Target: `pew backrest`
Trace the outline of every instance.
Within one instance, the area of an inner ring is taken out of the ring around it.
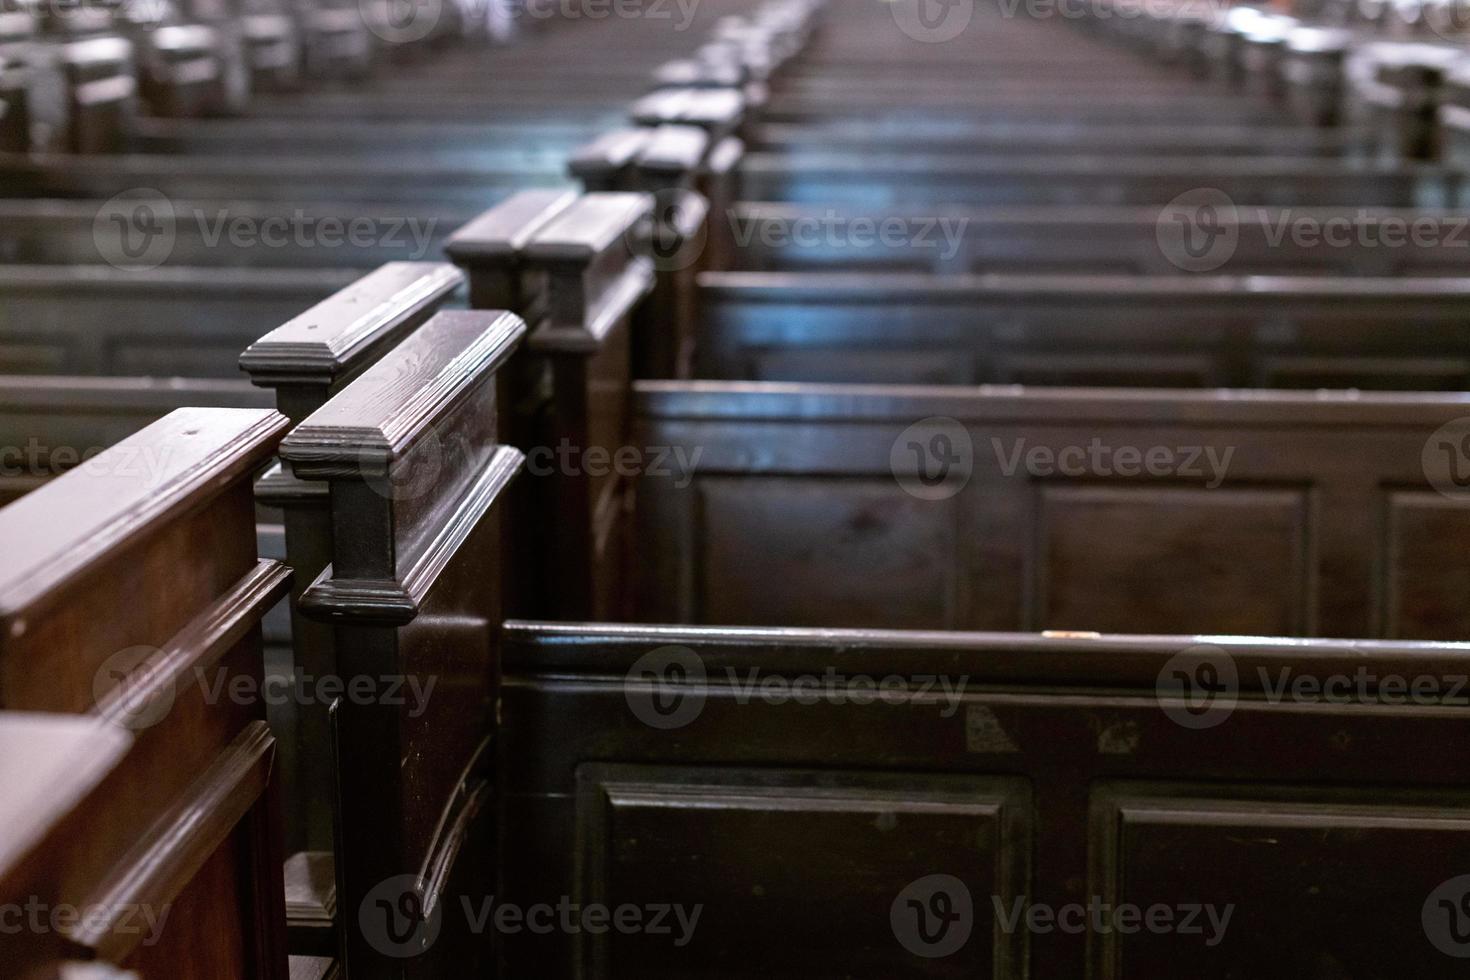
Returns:
[[[1190,632],[1453,639],[1470,629],[1455,595],[1468,572],[1461,552],[1470,528],[1470,462],[1460,438],[1470,407],[1464,395],[1109,390],[646,382],[636,385],[634,446],[660,447],[659,463],[638,480],[639,618],[644,621],[775,625]]]
[[[284,978],[286,969],[284,901],[274,763],[277,746],[265,722],[261,619],[287,592],[291,572],[278,562],[258,560],[251,477],[270,457],[287,424],[276,412],[251,409],[183,409],[173,413],[0,511],[0,529],[11,555],[0,581],[0,707],[94,717],[133,731],[133,745],[91,798],[83,825],[57,838],[60,846],[46,856],[51,885],[66,904],[101,910],[67,929],[67,940],[94,958],[154,975],[179,975],[197,968],[211,976]],[[129,915],[139,907],[170,918],[148,942]]]

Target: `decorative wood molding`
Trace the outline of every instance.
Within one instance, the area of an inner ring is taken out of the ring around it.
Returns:
[[[368,358],[421,324],[464,285],[464,276],[451,264],[428,262],[394,262],[385,264],[252,344],[240,356],[240,366],[258,386],[313,385],[325,389],[338,384],[366,365]]]
[[[183,513],[190,511],[262,466],[270,458],[288,422],[272,410],[195,408],[178,410],[30,495],[0,510],[0,537],[7,542],[11,559],[0,573],[0,627],[12,632],[50,596],[107,557]]]
[[[490,376],[509,358],[525,333],[525,324],[518,316],[500,311],[482,312],[451,311],[439,313],[393,352],[392,356],[374,366],[294,430],[281,444],[281,454],[297,476],[309,479],[358,478],[382,474],[470,392]]]
[[[144,840],[116,866],[113,876],[88,897],[87,906],[111,911],[107,917],[87,917],[68,932],[70,940],[103,960],[122,961],[143,937],[125,919],[131,909],[139,907],[163,908],[169,905],[247,813],[266,792],[275,755],[275,741],[264,722],[253,722],[237,737],[226,752],[210,767]]]
[[[330,622],[350,622],[357,625],[400,626],[410,623],[417,617],[423,601],[450,561],[518,473],[524,462],[524,455],[513,447],[501,446],[440,531],[425,547],[413,565],[396,580],[336,579],[330,565],[303,595],[300,603],[302,612],[313,618]]]

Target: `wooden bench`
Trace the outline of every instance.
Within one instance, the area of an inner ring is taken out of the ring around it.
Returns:
[[[638,230],[653,219],[654,202],[648,195],[624,192],[592,193],[575,199],[528,191],[475,220],[453,238],[448,251],[470,278],[470,305],[477,309],[511,309],[530,324],[526,353],[513,363],[508,377],[509,441],[534,455],[523,488],[522,519],[514,528],[519,587],[511,607],[538,615],[614,617],[627,608],[628,583],[624,573],[632,546],[624,516],[630,481],[614,469],[596,473],[556,464],[554,454],[561,443],[609,454],[628,444],[628,392],[638,365],[653,362],[655,354],[678,356],[679,341],[666,322],[633,318],[655,287],[655,265]],[[549,526],[563,529],[548,540],[543,533]]]
[[[339,654],[334,673],[353,685],[368,677],[378,697],[343,697],[332,705],[332,739],[336,747],[339,837],[336,865],[347,961],[355,973],[423,977],[490,970],[490,935],[473,930],[461,915],[462,900],[479,901],[496,891],[491,739],[498,682],[502,588],[514,571],[505,562],[503,493],[524,462],[521,452],[497,443],[497,372],[519,342],[526,326],[508,313],[440,312],[293,430],[280,449],[296,478],[327,484],[333,534],[329,562],[297,603],[303,614],[331,627]],[[417,701],[387,697],[383,685],[394,681],[436,685]],[[399,918],[377,920],[379,905]]]
[[[1470,386],[1470,358],[1464,356],[1470,292],[1454,279],[1190,276],[994,275],[937,277],[901,273],[704,273],[699,280],[698,376],[711,379],[880,383],[1069,385],[1463,390]]]
[[[300,423],[459,296],[464,278],[451,266],[440,263],[393,263],[384,266],[251,344],[240,357],[240,365],[256,384],[272,390],[277,407],[294,424]],[[288,705],[272,719],[279,736],[294,748],[284,780],[288,816],[286,880],[296,899],[288,912],[293,950],[337,957],[342,943],[334,920],[335,882],[329,865],[334,850],[336,763],[329,704]],[[300,595],[330,563],[333,552],[332,515],[327,485],[299,480],[279,464],[266,471],[257,486],[257,502],[281,515],[285,559],[296,573],[290,629],[291,668],[297,674],[314,679],[339,675],[334,629],[300,615]]]
[[[256,337],[358,278],[352,269],[158,269],[146,272],[99,267],[77,269],[45,266],[11,266],[0,270],[0,291],[7,299],[0,313],[0,336],[5,337],[0,370],[8,374],[71,374],[236,377],[235,355]]]
[[[774,123],[752,127],[750,141],[752,150],[785,154],[841,151],[886,154],[910,151],[918,144],[932,152],[1035,156],[1045,153],[1168,156],[1266,156],[1286,158],[1336,158],[1357,155],[1366,137],[1355,129],[1324,129],[1288,124],[1234,125],[1162,125],[1145,122],[1133,125],[1092,125],[1085,122],[1052,122],[1043,120],[1011,124],[932,119],[921,125],[904,120],[868,121],[861,119],[795,124]]]
[[[1056,206],[870,210],[740,201],[723,217],[734,245],[727,268],[738,271],[781,272],[838,271],[1132,275],[1223,274],[1248,275],[1459,276],[1470,244],[1470,221],[1459,211],[1354,207],[1229,207],[1212,194],[1161,207]],[[1216,247],[1217,233],[1231,235]]]
[[[436,163],[432,158],[407,156],[398,159],[337,156],[236,159],[217,157],[170,158],[156,155],[18,157],[0,156],[0,173],[16,195],[28,197],[88,198],[105,200],[139,187],[150,188],[173,200],[238,200],[300,202],[351,201],[412,202],[424,200],[424,187],[434,187],[436,204],[472,207],[494,202],[510,191],[527,187],[566,185],[560,170],[508,165],[499,169],[478,167],[470,163]]]
[[[437,206],[427,201],[410,204],[300,201],[170,200],[167,211],[153,210],[154,224],[140,208],[157,207],[157,199],[150,195],[105,203],[94,200],[0,199],[0,259],[12,265],[115,265],[141,271],[161,257],[163,266],[198,269],[223,267],[349,269],[369,269],[390,261],[424,261],[438,257],[449,234],[476,215],[480,209]],[[151,226],[161,236],[156,250],[144,233]]]
[[[175,410],[188,407],[269,408],[272,398],[241,381],[201,379],[112,378],[64,376],[31,377],[10,375],[0,383],[0,444],[6,453],[0,473],[0,503],[8,503],[78,465]]]
[[[644,621],[716,624],[1192,632],[1438,639],[1463,637],[1470,629],[1456,596],[1469,571],[1461,555],[1470,524],[1458,438],[1470,403],[1463,395],[1166,391],[645,382],[635,386],[632,446],[657,447],[658,462],[637,479],[638,617]]]
[[[507,801],[504,902],[527,908],[571,895],[581,908],[638,909],[641,927],[508,934],[504,953],[510,970],[617,977],[686,977],[717,969],[737,949],[744,969],[775,975],[1174,977],[1270,976],[1323,963],[1351,963],[1376,975],[1455,976],[1444,907],[1459,891],[1445,885],[1470,858],[1470,769],[1462,755],[1421,749],[1470,737],[1464,703],[1470,648],[1460,645],[1105,636],[1098,637],[509,623],[501,752]]]
[[[1351,162],[1242,157],[1200,158],[1175,157],[995,156],[986,159],[962,155],[851,157],[837,154],[791,157],[753,152],[745,157],[740,173],[741,196],[749,200],[879,208],[895,206],[1012,205],[1160,204],[1201,188],[1214,188],[1240,204],[1262,205],[1329,206],[1347,203],[1393,207],[1463,207],[1465,192],[1457,172],[1428,165],[1370,165]]]
[[[81,782],[32,812],[19,834],[7,819],[5,885],[31,883],[56,901],[92,912],[63,924],[61,936],[37,936],[41,945],[68,950],[68,955],[139,970],[145,976],[286,977],[287,962],[274,739],[265,724],[260,619],[287,591],[291,572],[278,562],[258,560],[250,475],[273,454],[286,420],[269,410],[186,409],[173,413],[34,493],[0,510],[0,529],[11,555],[0,583],[0,708],[82,718],[131,730],[132,740],[101,730],[86,748],[60,738],[47,743],[65,753],[17,776],[20,788],[59,765],[74,766]],[[134,921],[140,908],[157,919],[151,936]],[[7,766],[24,764],[7,750]]]

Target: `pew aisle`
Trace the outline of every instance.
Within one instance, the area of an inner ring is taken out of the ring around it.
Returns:
[[[1456,49],[1381,45],[1407,28],[1236,10],[1227,18],[1089,7],[1090,19],[978,5],[778,3],[714,23],[694,56],[664,64],[621,123],[569,152],[582,193],[530,179],[443,242],[450,260],[382,265],[250,345],[239,362],[280,410],[183,409],[0,512],[0,527],[37,554],[0,593],[0,708],[57,714],[0,717],[0,738],[35,755],[42,787],[0,869],[6,894],[91,905],[191,910],[144,947],[117,939],[118,923],[24,934],[24,955],[50,977],[94,958],[148,975],[263,976],[308,976],[1177,976],[1457,976],[1467,882],[1463,759],[1423,748],[1465,736],[1466,445],[1453,96],[1409,110],[1364,81],[1423,85]],[[257,613],[286,587],[282,565],[260,562],[226,630],[219,605],[138,622],[78,604],[123,602],[134,582],[232,583],[167,550],[191,547],[253,561],[249,483],[280,443],[255,498],[283,508],[285,564],[294,572],[291,663],[338,688],[311,691],[295,724],[264,734]],[[273,767],[221,805],[186,794],[135,844],[136,814],[90,823],[81,805],[160,767],[138,749],[197,722],[213,733],[168,786],[220,786],[206,750],[246,723],[256,761],[281,751],[292,779],[282,851]],[[259,118],[384,119],[441,103],[410,67],[389,91],[262,99]],[[241,695],[222,711],[190,674],[232,644]],[[48,630],[73,645],[60,688],[32,669]],[[162,456],[183,467],[176,502],[135,461]],[[187,843],[166,815],[221,807]],[[206,436],[207,467],[156,449]],[[1362,237],[1407,223],[1421,231],[1409,249]],[[201,160],[229,145],[222,124],[182,152]],[[77,826],[107,830],[108,845],[74,857]],[[242,847],[231,892],[212,846]],[[1351,226],[1349,246],[1296,233]],[[232,424],[259,434],[207,443]]]

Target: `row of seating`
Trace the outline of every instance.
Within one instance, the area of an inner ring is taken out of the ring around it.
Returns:
[[[448,976],[492,970],[490,937],[452,929],[406,973],[349,915],[389,866],[445,896],[494,893],[495,870],[486,746],[495,691],[488,648],[501,620],[498,498],[522,456],[505,445],[483,459],[480,444],[495,437],[496,376],[526,330],[511,314],[466,312],[465,277],[443,261],[389,261],[363,276],[360,268],[394,256],[366,246],[363,261],[304,272],[289,255],[249,275],[264,244],[214,240],[197,254],[233,253],[238,275],[208,265],[136,262],[105,247],[106,215],[137,216],[94,199],[93,245],[113,267],[98,270],[96,253],[55,254],[65,235],[64,202],[40,198],[29,239],[61,262],[8,270],[3,330],[13,372],[5,384],[6,476],[17,502],[3,513],[17,559],[5,584],[4,705],[18,722],[5,753],[21,771],[48,762],[2,822],[26,829],[4,861],[5,898],[31,888],[44,915],[65,904],[113,911],[108,921],[19,938],[16,969],[51,976],[62,959],[99,960],[148,976],[271,977],[293,975]],[[369,569],[334,551],[326,471],[274,469],[252,486],[292,423],[362,396],[365,385],[400,451],[417,491],[392,490],[386,538],[355,528],[334,537],[350,552],[403,553],[406,592],[389,619],[317,609],[317,594],[346,598],[356,580],[391,604],[380,575],[395,575],[397,558]],[[775,10],[683,34],[671,26],[639,54],[589,22],[506,49],[527,64],[596,40],[644,66],[629,95],[642,95],[656,59],[707,42],[692,67],[748,58],[752,77],[789,51],[803,19]],[[431,713],[346,712],[314,682],[350,674],[335,661],[338,645],[352,653],[357,675],[370,647],[399,665],[380,676],[430,675]],[[219,157],[217,210],[232,217],[327,211],[310,179],[282,191],[276,212],[240,199],[239,158]],[[181,173],[207,157],[161,144],[137,156],[28,157],[26,166]],[[544,247],[579,252],[599,214],[647,218],[640,196],[582,203],[570,189],[547,195],[582,209]],[[602,99],[616,118],[620,89],[604,83],[617,64],[591,60],[545,84],[548,99]],[[375,162],[443,212],[444,189],[413,175],[410,132]],[[321,157],[325,143],[258,169],[279,182],[294,158],[301,172],[346,185],[351,174]],[[173,915],[163,936],[131,931],[137,908]],[[21,711],[83,714],[101,725],[50,725]],[[295,621],[287,629],[273,611],[295,574]],[[459,126],[477,139],[541,140],[539,119],[522,136]],[[20,647],[21,637],[68,665],[63,679]],[[648,232],[631,224],[599,248],[607,256]],[[268,392],[223,380],[238,360]],[[49,297],[31,306],[22,284],[50,281]],[[217,124],[249,141],[258,117]],[[464,424],[469,456],[457,456],[448,426]],[[86,356],[26,359],[26,348],[59,349]],[[65,758],[36,754],[65,736]],[[54,370],[94,370],[95,378],[46,376]],[[338,214],[359,218],[354,188]],[[179,187],[151,190],[173,207]],[[311,697],[270,698],[283,687]],[[480,162],[461,164],[480,181]]]
[[[396,263],[325,285],[328,298],[250,345],[239,362],[278,408],[181,409],[0,511],[0,533],[25,545],[0,599],[0,691],[5,709],[100,715],[133,726],[134,738],[66,720],[13,738],[52,751],[37,791],[53,802],[4,866],[5,888],[209,911],[219,941],[200,944],[204,911],[151,947],[79,941],[97,957],[152,975],[258,976],[277,969],[285,946],[361,976],[445,976],[492,968],[505,976],[1135,976],[1456,975],[1453,879],[1465,862],[1463,761],[1424,746],[1462,736],[1467,649],[1465,640],[1467,419],[1451,210],[1433,214],[1408,257],[1361,233],[1425,219],[1415,197],[1381,200],[1357,176],[1405,173],[1352,157],[1347,137],[1337,172],[1291,162],[1320,132],[1267,102],[1102,44],[1103,11],[1085,33],[999,5],[944,45],[914,38],[911,3],[829,7],[783,1],[714,27],[739,56],[668,64],[620,127],[571,153],[583,189],[522,189],[448,235],[444,262]],[[271,719],[295,782],[287,824],[305,850],[277,887],[266,710],[258,697],[218,703],[195,677],[265,679],[259,621],[288,586],[281,563],[257,561],[249,477],[278,452],[255,497],[278,511],[293,596],[292,674],[344,683]],[[95,446],[123,431],[106,399],[132,410],[168,384],[101,377],[20,386],[5,442]],[[1198,931],[1017,929],[1011,909],[1119,906],[1229,909],[1208,945]],[[1042,170],[946,166],[919,134],[952,118],[996,120],[1055,157]],[[1176,155],[1134,163],[1095,155],[1126,106],[1178,121]],[[1202,269],[1189,239],[1228,206],[1243,250]],[[1278,222],[1340,218],[1355,231],[1349,244],[1272,244]],[[475,919],[490,897],[505,907],[579,910],[545,931]],[[1225,118],[1245,150],[1258,123],[1285,158],[1201,154]],[[833,213],[833,242],[768,244],[759,229]],[[139,781],[126,814],[90,822],[77,803]],[[916,236],[923,221],[954,234],[959,263],[933,264]],[[665,927],[588,928],[584,909],[658,914]],[[854,222],[896,218],[911,239],[859,244]],[[1024,87],[943,84],[1057,63]],[[1028,208],[1008,225],[992,189],[1009,172]],[[1225,198],[1175,201],[1174,174]],[[1398,262],[1438,264],[1441,275],[1404,279]],[[78,854],[77,825],[114,843]],[[76,951],[52,938],[30,953],[49,961]],[[198,405],[212,389],[197,380],[171,390]],[[1229,183],[1252,172],[1296,175],[1282,183]],[[67,464],[39,455],[31,485]],[[1064,198],[1055,176],[1087,174]],[[1452,163],[1430,177],[1456,187]],[[986,255],[1018,264],[989,274]]]

